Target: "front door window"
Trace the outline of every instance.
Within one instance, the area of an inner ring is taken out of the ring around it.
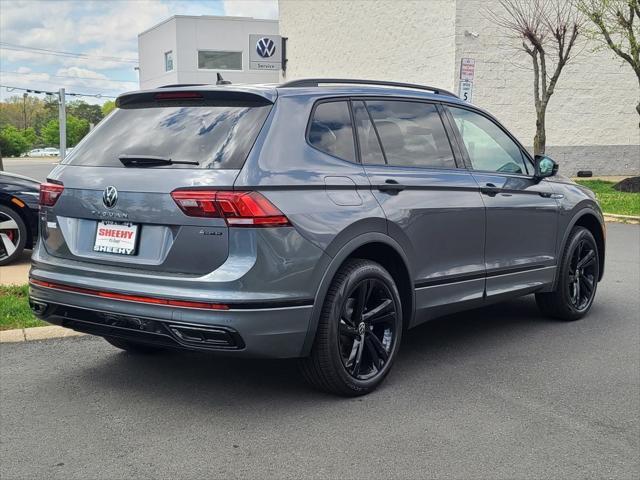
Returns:
[[[505,173],[526,174],[528,173],[520,147],[497,125],[485,116],[466,109],[449,107],[468,153],[472,168],[475,170]]]

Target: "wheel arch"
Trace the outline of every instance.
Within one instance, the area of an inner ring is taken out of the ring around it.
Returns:
[[[590,208],[584,208],[574,215],[564,232],[564,236],[560,248],[559,252],[564,252],[569,236],[574,227],[579,226],[585,228],[591,232],[595,239],[598,250],[599,264],[599,281],[603,278],[605,265],[606,230],[603,218]],[[554,283],[554,288],[559,273],[559,269],[556,273],[556,280]]]
[[[311,351],[323,305],[328,289],[340,267],[348,260],[354,258],[362,258],[374,261],[380,264],[391,274],[395,281],[401,298],[403,313],[403,326],[407,328],[414,314],[415,306],[415,292],[412,287],[411,272],[407,258],[399,244],[388,235],[377,232],[371,232],[357,236],[348,242],[339,249],[327,268],[318,288],[315,296],[313,309],[309,323],[307,334],[301,352],[301,356],[307,356]]]

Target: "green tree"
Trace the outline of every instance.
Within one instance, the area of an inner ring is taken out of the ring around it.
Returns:
[[[105,117],[112,111],[116,108],[115,103],[114,101],[110,100],[105,102],[102,106],[102,111],[103,117]]]
[[[29,149],[30,145],[29,141],[25,137],[24,133],[12,125],[7,125],[0,130],[0,151],[2,155],[10,157],[17,156],[25,152]]]
[[[97,124],[103,117],[101,106],[87,103],[81,100],[75,100],[67,104],[67,113],[81,119],[87,120],[91,124]]]
[[[22,131],[22,135],[25,140],[27,141],[28,145],[28,149],[30,149],[34,147],[39,141],[39,139],[33,127],[30,127]]]
[[[594,27],[590,33],[604,44],[623,60],[629,64],[634,71],[640,84],[640,0],[581,0],[578,7],[591,21]],[[640,100],[636,106],[636,111],[640,116]]]
[[[89,122],[85,119],[80,119],[72,115],[67,115],[66,130],[67,147],[74,147],[89,131]],[[42,138],[47,145],[52,145],[59,146],[59,124],[58,120],[51,120],[42,128]]]

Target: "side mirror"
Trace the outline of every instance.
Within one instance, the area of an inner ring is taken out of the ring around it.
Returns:
[[[548,177],[553,176],[557,173],[559,166],[554,160],[547,156],[543,155],[536,155],[534,159],[535,172],[534,175],[535,178],[540,179]]]

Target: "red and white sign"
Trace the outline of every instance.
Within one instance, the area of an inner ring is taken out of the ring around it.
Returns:
[[[117,223],[105,221],[100,221],[97,225],[96,238],[94,246],[94,251],[99,252],[111,253],[127,255],[133,255],[135,251],[138,229],[138,225],[134,225],[129,223]]]
[[[470,58],[461,58],[460,77],[461,82],[473,82],[474,78],[475,70],[475,60]]]

